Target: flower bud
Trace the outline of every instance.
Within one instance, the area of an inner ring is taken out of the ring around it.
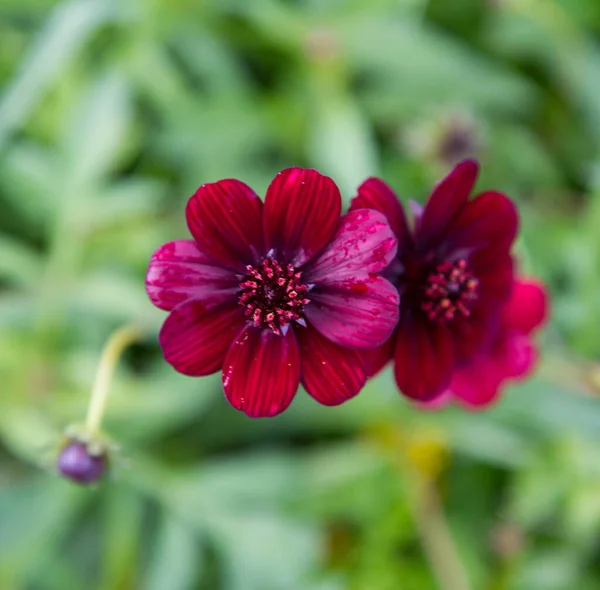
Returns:
[[[56,467],[58,472],[63,476],[78,484],[87,485],[95,483],[101,479],[105,472],[108,466],[108,459],[105,451],[100,445],[89,444],[76,439],[69,439],[58,456]]]

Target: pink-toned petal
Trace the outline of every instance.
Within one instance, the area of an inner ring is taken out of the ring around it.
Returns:
[[[390,338],[382,345],[373,349],[362,351],[365,361],[367,369],[367,377],[372,377],[379,373],[392,359],[395,346],[395,331]]]
[[[312,169],[292,168],[281,171],[268,187],[265,201],[264,225],[267,250],[274,250],[275,256],[280,262],[301,266],[318,254],[331,238],[338,224],[341,210],[341,196],[338,188],[332,179]]]
[[[541,282],[534,279],[519,279],[514,282],[511,296],[508,303],[504,309],[504,322],[507,328],[527,334],[544,323],[549,314],[549,298],[545,286]]]
[[[235,298],[235,293],[239,286],[239,281],[233,272],[219,265],[217,261],[200,251],[195,241],[191,240],[177,240],[163,245],[152,255],[146,277],[146,291],[153,304],[162,309],[169,311],[185,300],[191,298],[201,300],[206,304],[210,301],[218,304],[229,298]]]
[[[298,344],[293,330],[289,329],[284,336],[278,336],[269,329],[263,329],[247,326],[239,335],[228,350],[223,365],[223,384],[226,397],[233,407],[243,412],[250,417],[267,417],[274,416],[282,412],[288,407],[296,393],[299,385],[301,364]]]
[[[452,379],[449,389],[462,405],[470,409],[483,409],[499,399],[500,392],[504,381],[503,375],[498,372],[493,362],[488,361],[485,357],[478,361],[474,361],[472,365],[455,373]]]
[[[316,330],[309,323],[306,328],[297,325],[296,330],[302,360],[301,379],[302,383],[307,392],[318,402],[327,406],[333,406],[338,405],[357,395],[365,383],[367,377],[364,358],[362,352],[341,347],[326,339]]]
[[[401,252],[412,245],[412,237],[403,208],[398,198],[392,189],[382,180],[378,178],[369,178],[359,187],[357,196],[352,200],[350,210],[351,211],[358,209],[373,209],[382,213],[386,218],[398,241],[398,248]]]
[[[448,230],[444,246],[445,254],[453,251],[466,252],[470,252],[484,248],[495,247],[510,249],[518,231],[518,214],[514,203],[506,196],[498,192],[488,191],[477,196],[465,206]]]
[[[478,165],[474,160],[467,160],[458,164],[434,189],[425,206],[419,221],[416,239],[418,251],[424,251],[434,247],[442,241],[453,222],[460,214],[465,205],[477,179]]]
[[[261,259],[264,253],[262,202],[252,189],[245,184],[235,179],[227,179],[201,186],[189,200],[186,210],[186,216],[189,229],[201,250],[214,258],[227,267],[243,272],[247,264],[254,264]]]
[[[529,336],[515,332],[509,332],[504,345],[504,369],[507,377],[518,378],[522,379],[530,375],[534,368],[537,360],[537,350],[535,345]]]
[[[170,364],[179,372],[191,376],[207,375],[215,372],[221,368],[225,355],[232,342],[245,324],[243,309],[237,304],[228,304],[212,309],[207,309],[202,302],[195,300],[188,300],[173,309],[165,321],[159,334],[159,342],[166,360]]]
[[[405,317],[399,325],[394,354],[394,371],[397,384],[403,394],[415,400],[422,401],[432,400],[444,391],[450,383],[454,367],[454,353],[452,336],[446,325],[428,321],[424,316],[415,314]]]
[[[428,401],[421,402],[415,401],[414,405],[421,409],[426,410],[439,410],[444,408],[450,404],[454,400],[454,396],[452,392],[448,389],[443,392],[432,399]]]
[[[359,209],[349,213],[343,217],[334,237],[319,257],[308,265],[304,272],[304,279],[310,284],[332,284],[353,277],[366,277],[370,273],[377,273],[389,265],[395,257],[397,250],[397,241],[384,215],[377,211],[366,209]]]
[[[334,287],[326,287],[309,291],[310,302],[305,309],[306,317],[322,335],[340,346],[356,349],[369,349],[383,344],[391,335],[398,321],[399,313],[399,296],[397,290],[391,283],[379,276],[374,275],[358,282],[339,283]]]

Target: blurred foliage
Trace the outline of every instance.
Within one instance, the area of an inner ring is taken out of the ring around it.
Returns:
[[[443,578],[461,561],[467,572],[464,588],[492,590],[592,590],[600,587],[600,410],[599,391],[600,237],[600,5],[596,0],[95,0],[0,0],[0,577],[1,590],[421,590],[458,587]],[[388,371],[372,382],[359,397],[336,409],[322,408],[301,392],[285,415],[269,420],[250,421],[225,404],[218,376],[195,380],[176,374],[163,361],[154,336],[165,316],[147,302],[142,283],[150,253],[166,240],[187,236],[183,212],[186,200],[201,183],[235,176],[263,192],[274,173],[289,165],[313,166],[337,179],[347,201],[366,175],[382,174],[404,198],[424,199],[432,185],[457,158],[478,156],[484,169],[478,186],[506,191],[518,202],[523,217],[518,250],[523,272],[539,275],[552,287],[554,313],[544,339],[543,364],[536,379],[509,390],[495,409],[475,415],[454,407],[440,412],[417,411],[396,393]],[[113,460],[112,477],[95,490],[80,489],[54,476],[52,462],[63,428],[82,419],[101,346],[114,329],[133,320],[143,324],[149,337],[127,353],[112,388],[105,428],[123,449]]]

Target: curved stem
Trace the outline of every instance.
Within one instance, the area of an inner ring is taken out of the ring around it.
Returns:
[[[106,404],[110,384],[118,361],[126,347],[130,345],[142,335],[139,327],[135,325],[130,325],[119,329],[113,333],[105,345],[97,370],[89,403],[85,427],[86,432],[91,438],[95,438],[99,433],[100,427]]]
[[[470,590],[471,587],[464,567],[455,546],[438,496],[433,483],[419,474],[414,474],[412,485],[412,504],[416,527],[419,533],[423,549],[437,580],[440,590]]]

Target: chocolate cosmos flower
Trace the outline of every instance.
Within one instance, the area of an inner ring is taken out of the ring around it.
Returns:
[[[148,295],[155,305],[170,312],[158,337],[166,360],[179,372],[193,376],[207,375],[222,369],[225,394],[232,406],[253,417],[272,416],[286,410],[301,383],[314,399],[325,405],[337,405],[357,394],[367,377],[365,358],[356,350],[377,347],[388,339],[398,321],[399,296],[393,285],[377,274],[392,261],[396,253],[396,239],[383,214],[376,211],[357,209],[340,218],[341,202],[340,192],[333,181],[314,170],[291,168],[279,173],[268,188],[264,204],[250,187],[237,180],[225,180],[201,186],[189,201],[186,212],[188,227],[194,239],[169,242],[158,249],[151,259],[146,281]]]
[[[414,224],[410,228],[402,207],[393,191],[382,180],[371,178],[363,183],[352,203],[351,210],[371,207],[385,214],[398,240],[398,255],[386,274],[396,284],[401,297],[400,322],[393,336],[386,345],[368,354],[371,374],[375,373],[393,357],[396,382],[402,393],[416,400],[424,401],[433,399],[448,387],[455,370],[467,364],[489,344],[499,320],[500,311],[509,297],[513,278],[513,266],[510,249],[516,234],[518,222],[516,208],[507,197],[497,192],[487,191],[468,201],[479,170],[476,162],[468,160],[459,164],[434,190],[424,208],[414,204]]]

